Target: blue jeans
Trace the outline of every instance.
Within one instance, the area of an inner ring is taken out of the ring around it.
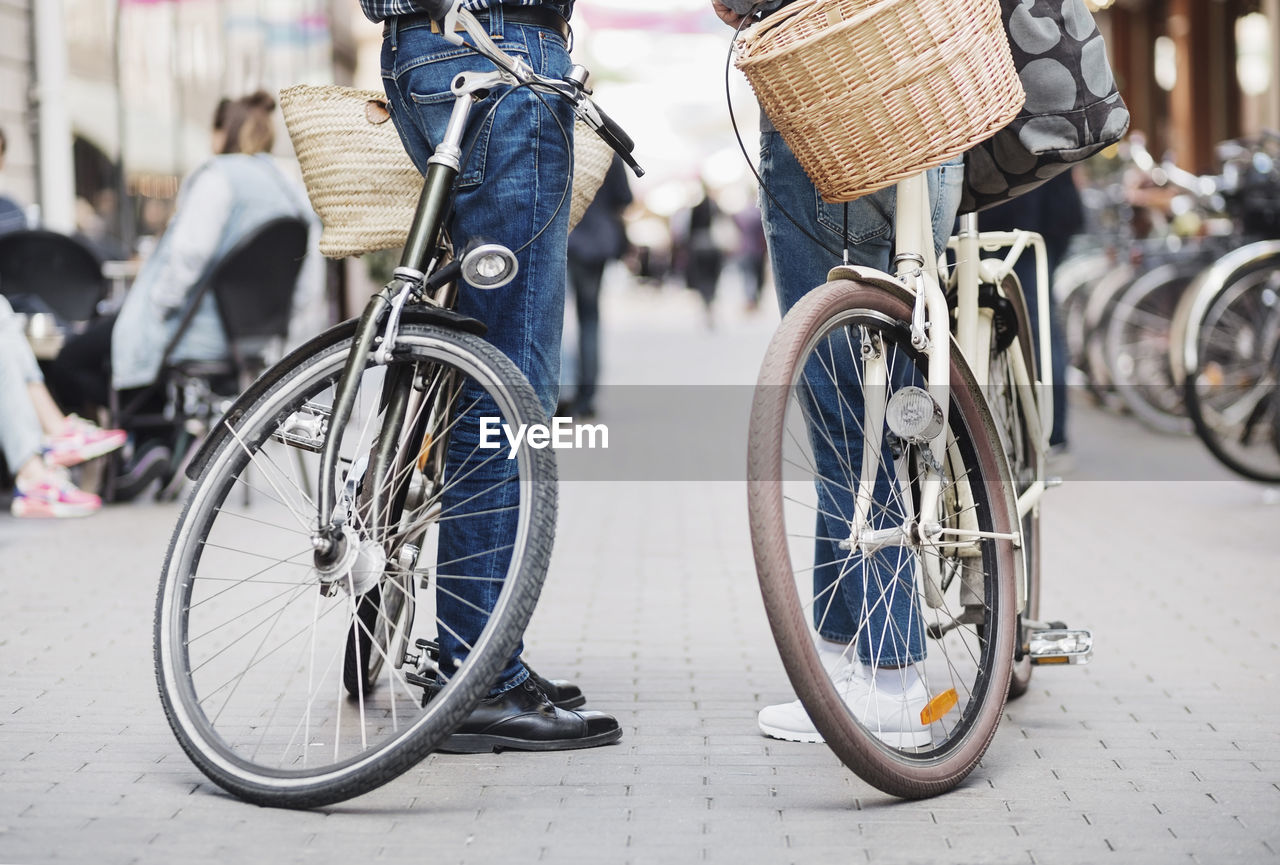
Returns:
[[[851,554],[838,548],[836,539],[847,537],[853,501],[848,489],[817,482],[819,512],[815,534],[814,625],[823,638],[843,643],[858,639],[857,652],[862,663],[893,667],[923,659],[926,653],[913,591],[894,590],[893,561],[899,553],[892,548],[878,553],[867,569],[869,584],[878,581],[882,597],[865,597],[863,580],[839,577],[852,571]],[[778,204],[762,193],[761,207],[780,307],[784,314],[810,290],[825,283],[829,269],[840,263],[839,258],[810,239],[783,214],[783,210],[829,246],[840,250],[845,205],[824,202],[778,132],[766,128],[761,137],[761,176]],[[806,374],[810,387],[808,417],[818,419],[825,431],[809,430],[817,467],[823,478],[858,477],[863,445],[851,416],[861,417],[863,401],[852,359],[847,368]],[[848,240],[850,263],[890,271],[896,189],[891,187],[848,203]],[[941,252],[953,226],[961,192],[962,164],[958,159],[929,172],[928,178],[936,252]],[[878,501],[888,501],[888,482],[884,477],[874,493]],[[832,430],[846,431],[835,437]]]
[[[27,385],[43,382],[43,376],[20,323],[5,297],[0,296],[0,452],[4,456],[10,473],[14,474],[31,458],[40,455],[43,438],[43,432]]]
[[[460,284],[458,310],[487,324],[487,339],[508,356],[533,385],[546,415],[552,414],[558,397],[569,207],[557,208],[569,176],[573,125],[571,107],[563,100],[545,96],[545,102],[525,87],[509,93],[506,87],[496,89],[474,106],[466,138],[455,215],[448,229],[457,249],[477,238],[497,242],[519,251],[518,278],[503,288],[483,292]],[[441,523],[438,551],[437,613],[441,623],[441,670],[450,671],[480,635],[499,594],[516,533],[516,505],[515,462],[503,459],[504,452],[477,451],[480,416],[500,416],[494,403],[475,387],[463,392],[460,406],[480,402],[450,434],[445,511],[456,516]],[[392,20],[382,48],[382,74],[394,121],[411,159],[424,171],[435,146],[441,140],[454,102],[449,86],[457,73],[492,69],[491,62],[434,34],[424,19]],[[503,22],[500,9],[493,9],[487,25],[504,50],[524,60],[539,74],[561,77],[571,64],[563,37],[550,29]],[[521,684],[529,676],[519,659],[519,645],[496,682],[495,694]]]

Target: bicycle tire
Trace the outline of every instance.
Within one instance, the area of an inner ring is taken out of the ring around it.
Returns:
[[[825,516],[818,506],[791,499],[817,495],[817,485],[828,483],[803,451],[813,429],[825,436],[837,426],[811,426],[798,411],[827,360],[843,362],[833,347],[844,341],[851,353],[863,334],[876,334],[891,366],[903,360],[897,372],[907,373],[922,357],[909,346],[912,302],[905,290],[841,280],[811,291],[785,317],[766,351],[753,400],[748,445],[748,506],[754,555],[766,613],[788,677],[818,731],[843,763],[868,783],[898,798],[924,798],[953,789],[973,770],[996,732],[1008,690],[1016,636],[1014,551],[1009,537],[1014,520],[1010,478],[985,401],[957,350],[953,352],[946,476],[953,479],[941,496],[944,521],[958,532],[970,518],[978,530],[1005,535],[961,544],[930,562],[919,548],[883,561],[896,571],[887,590],[880,574],[880,599],[869,605],[864,581],[873,569],[850,554],[839,562],[839,581],[858,571],[863,581],[863,613],[894,604],[896,585],[908,586],[915,611],[925,608],[915,597],[923,583],[914,573],[946,570],[944,610],[932,609],[927,657],[917,665],[930,697],[919,719],[928,729],[926,744],[914,732],[905,744],[878,718],[863,725],[841,696],[849,680],[832,681],[819,658],[810,621],[818,612],[813,585],[800,584],[815,573],[814,544],[837,541],[814,528]],[[916,503],[921,474],[902,475],[897,468],[919,457],[908,445],[897,456],[883,523],[870,516],[869,526],[896,525]],[[855,491],[857,472],[845,453],[838,460],[847,477],[831,479],[825,490]],[[845,647],[850,655],[864,645],[869,614]],[[907,630],[924,630],[923,618],[912,625],[909,610]],[[838,381],[836,391],[843,402],[851,392]],[[877,699],[878,680],[869,678],[871,697]],[[929,681],[952,687],[934,694]],[[795,460],[789,458],[790,443],[802,451]],[[967,591],[968,611],[955,603]],[[966,612],[975,618],[970,624],[959,624]],[[899,740],[893,747],[880,737]],[[916,723],[907,710],[906,724]]]
[[[1111,307],[1102,341],[1106,367],[1110,373],[1113,389],[1135,417],[1154,432],[1172,435],[1190,435],[1193,427],[1186,411],[1183,389],[1169,360],[1169,349],[1179,302],[1202,267],[1195,261],[1162,265],[1142,274],[1124,289]]]
[[[385,591],[387,574],[430,579],[436,593],[418,592],[416,623],[429,642],[424,625],[438,617],[420,615],[446,592],[441,583],[466,574],[442,574],[439,566],[464,572],[465,564],[434,561],[434,543],[446,519],[493,519],[482,511],[489,497],[456,508],[444,495],[415,502],[397,492],[413,486],[412,472],[387,474],[384,492],[390,505],[373,515],[362,513],[344,495],[368,482],[365,459],[385,407],[381,391],[386,375],[410,372],[420,381],[445,366],[470,379],[506,423],[541,423],[546,418],[532,389],[502,352],[474,336],[430,325],[405,323],[388,367],[366,366],[352,419],[342,431],[325,429],[324,413],[353,341],[351,327],[339,325],[311,342],[311,350],[240,411],[196,480],[170,542],[157,595],[154,631],[157,684],[166,716],[183,750],[211,781],[248,802],[279,807],[310,808],[345,800],[372,790],[410,769],[441,742],[485,695],[515,647],[533,611],[549,561],[556,514],[555,461],[551,450],[516,449],[513,480],[484,489],[509,491],[519,526],[510,548],[485,551],[506,558],[506,575],[486,627],[456,672],[432,677],[424,662],[397,658],[384,666],[380,687],[346,694],[343,661],[359,598],[356,578],[380,574],[372,583]],[[297,478],[314,480],[322,439],[342,435],[337,477],[339,502],[360,541],[356,564],[322,590],[309,538],[317,517],[308,493],[288,480],[295,455]],[[430,449],[433,438],[397,437],[395,451],[417,457]],[[399,557],[408,538],[420,538],[423,555],[407,570]],[[501,448],[491,456],[474,450],[458,458],[454,471],[473,470],[470,456],[485,462],[505,456]],[[421,415],[407,412],[401,430],[421,430]],[[237,505],[232,495],[238,488],[252,489],[251,504]],[[461,402],[449,424],[481,402]]]
[[[1010,352],[1019,351],[1031,382],[1036,380],[1037,359],[1033,350],[1032,325],[1024,296],[1017,276],[1011,273],[1002,282],[1000,294],[1009,300],[1013,310],[1017,336],[1015,341],[1002,349],[994,338],[989,362],[986,392],[988,405],[1008,461],[1016,495],[1020,496],[1043,476],[1043,455],[1033,439],[1025,412],[1038,410],[1037,405],[1025,406],[1025,394],[1017,389]],[[1040,504],[1036,503],[1021,520],[1021,542],[1022,571],[1026,589],[1026,602],[1021,611],[1020,621],[1038,621],[1041,577]],[[1020,649],[1016,651],[1010,679],[1009,698],[1014,700],[1029,691],[1033,668],[1030,657]],[[1027,641],[1026,628],[1019,627],[1019,640],[1023,646]]]
[[[1186,375],[1183,386],[1187,409],[1197,435],[1218,462],[1242,477],[1265,483],[1280,484],[1280,277],[1280,258],[1263,258],[1232,271],[1226,278],[1203,289],[1212,296],[1189,315],[1184,352]]]

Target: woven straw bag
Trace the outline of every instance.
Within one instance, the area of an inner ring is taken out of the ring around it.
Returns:
[[[338,258],[404,246],[424,180],[402,147],[382,92],[335,86],[296,85],[280,92],[280,107],[297,156],[310,201],[323,225],[319,250],[327,257]],[[612,158],[612,149],[580,121],[576,123],[570,225],[575,226],[601,184]]]
[[[797,0],[746,31],[738,43],[736,65],[748,79],[764,111],[786,141],[824,199],[831,202],[849,201],[955,157],[996,132],[1014,118],[1025,99],[1002,25],[998,0]]]

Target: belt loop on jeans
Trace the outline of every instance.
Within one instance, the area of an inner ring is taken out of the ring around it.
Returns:
[[[398,29],[397,27],[398,17],[392,17],[384,21],[383,34],[384,40],[389,41],[393,54],[398,48]]]

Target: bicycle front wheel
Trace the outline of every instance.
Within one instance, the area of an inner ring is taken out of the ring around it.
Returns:
[[[366,366],[359,378],[354,411],[343,429],[330,425],[335,388],[353,341],[351,326],[340,326],[315,339],[278,381],[227,421],[226,435],[197,480],[171,541],[158,595],[155,634],[157,679],[168,720],[187,755],[215,783],[252,803],[309,808],[358,796],[403,773],[436,746],[483,697],[514,650],[536,602],[549,560],[557,506],[553,452],[475,438],[481,416],[492,428],[546,422],[533,390],[505,356],[479,338],[429,325],[403,324],[391,363]],[[323,443],[339,436],[335,481],[346,556],[336,564],[316,563],[310,538],[318,523],[314,491]],[[460,604],[492,609],[478,637],[464,640],[456,618]],[[442,639],[460,643],[456,666],[439,662]],[[477,606],[476,590],[486,592],[491,602]]]
[[[997,728],[1008,690],[1016,635],[1014,534],[1016,525],[1007,470],[984,399],[958,353],[953,354],[948,418],[943,466],[916,440],[898,436],[884,417],[919,400],[926,360],[910,343],[911,301],[879,287],[839,280],[811,292],[788,313],[768,348],[754,397],[750,426],[748,503],[754,554],[768,618],[789,678],[815,726],[842,761],[863,779],[890,794],[908,798],[933,796],[959,784],[980,760]],[[937,524],[924,525],[918,519],[928,490],[936,490]],[[826,665],[817,652],[816,640],[826,639]],[[842,652],[839,663],[831,663],[833,645]]]

